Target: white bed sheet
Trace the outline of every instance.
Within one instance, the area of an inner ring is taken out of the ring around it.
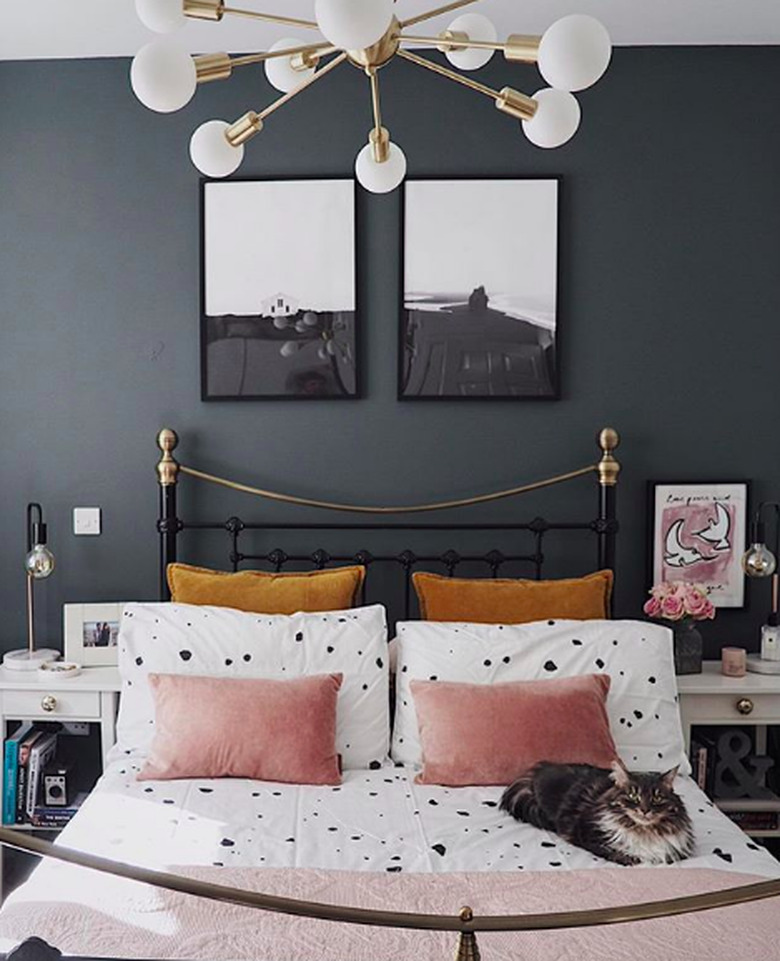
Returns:
[[[414,770],[389,765],[374,771],[348,771],[340,787],[299,786],[235,779],[138,782],[136,762],[112,764],[58,841],[63,845],[143,866],[164,869],[172,865],[333,869],[351,871],[416,872],[420,873],[571,870],[614,866],[562,841],[553,834],[516,822],[498,809],[501,787],[447,788],[414,784]],[[769,877],[780,877],[780,863],[727,819],[689,778],[678,778],[676,788],[685,800],[695,825],[696,851],[680,868],[728,869]],[[16,897],[30,897],[47,865],[41,866]]]

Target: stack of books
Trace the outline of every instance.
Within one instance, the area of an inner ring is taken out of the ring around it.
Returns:
[[[56,760],[60,724],[41,722],[23,722],[5,740],[3,758],[2,820],[3,825],[17,824],[58,827],[64,826],[74,814],[83,799],[83,794],[76,798],[68,805],[54,808],[41,806],[43,775],[44,770]]]

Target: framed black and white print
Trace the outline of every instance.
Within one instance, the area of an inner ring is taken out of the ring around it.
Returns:
[[[521,179],[411,180],[405,184],[403,243],[404,255],[399,381],[399,399],[556,399],[558,395],[558,313],[559,177]]]
[[[201,390],[203,400],[314,399],[353,399],[359,395],[356,336],[355,189],[354,180],[300,179],[296,180],[237,180],[202,183]]]

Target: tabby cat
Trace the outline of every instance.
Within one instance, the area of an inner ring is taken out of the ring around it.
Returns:
[[[617,760],[609,770],[582,764],[558,764],[542,762],[505,789],[500,804],[501,808],[516,819],[555,833],[568,842],[585,849],[602,858],[624,865],[672,863],[691,855],[694,843],[692,825],[683,801],[672,789],[677,767],[663,774],[630,772]]]

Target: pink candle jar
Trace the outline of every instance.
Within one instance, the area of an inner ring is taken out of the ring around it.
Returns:
[[[746,673],[746,649],[734,647],[722,647],[722,674],[729,677],[743,677]]]

